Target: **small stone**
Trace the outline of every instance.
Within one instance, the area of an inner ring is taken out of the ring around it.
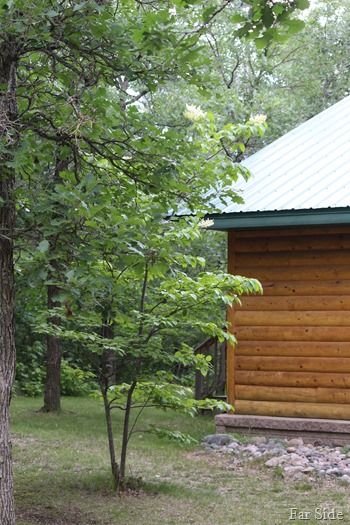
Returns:
[[[302,471],[302,472],[306,473],[313,472],[315,470],[314,467],[310,466],[306,466],[308,467],[304,467]]]
[[[293,438],[289,440],[288,441],[288,446],[300,446],[304,445],[303,439],[301,438]]]
[[[295,481],[299,481],[305,478],[305,474],[302,472],[297,472],[293,477],[293,478]]]
[[[291,465],[296,466],[302,466],[309,462],[308,461],[306,458],[300,457],[299,456],[296,458],[291,459]]]
[[[285,453],[285,449],[284,447],[275,445],[276,446],[270,447],[272,448],[268,447],[266,451],[266,452],[271,455],[279,455]]]
[[[238,443],[234,441],[233,442],[228,444],[227,447],[227,448],[229,451],[233,451],[239,449],[240,447]]]
[[[274,457],[265,462],[265,466],[272,467],[277,467],[279,464],[279,459],[278,457]]]
[[[286,451],[289,453],[293,453],[296,452],[297,449],[294,447],[289,447],[291,446],[287,447]]]
[[[256,445],[249,445],[243,449],[245,450],[243,451],[253,454],[256,452],[257,452],[258,448]]]
[[[350,476],[346,474],[344,474],[341,478],[340,477],[341,481],[346,482],[344,483],[350,484]]]
[[[267,441],[266,437],[262,436],[256,436],[252,438],[252,443],[258,445],[262,445],[267,443]]]
[[[228,434],[212,434],[214,435],[209,435],[203,438],[202,442],[210,444],[211,445],[221,446],[226,445],[236,440],[235,439],[234,437]]]

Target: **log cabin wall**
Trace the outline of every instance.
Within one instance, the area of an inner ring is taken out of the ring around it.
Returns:
[[[229,232],[229,269],[231,273],[259,279],[264,289],[264,295],[242,297],[242,306],[229,311],[228,317],[238,342],[235,348],[229,349],[228,360],[227,395],[237,414],[334,419],[350,419],[350,226],[321,228]]]

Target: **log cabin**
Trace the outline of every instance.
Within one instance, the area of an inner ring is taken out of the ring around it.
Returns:
[[[229,272],[259,279],[263,287],[264,295],[242,297],[242,306],[227,311],[230,328],[239,342],[227,350],[227,401],[234,406],[234,413],[216,415],[217,431],[282,435],[302,435],[305,439],[338,443],[350,443],[350,96],[339,102],[296,128],[243,161],[252,174],[248,182],[235,183],[234,189],[244,197],[244,204],[228,203],[218,212],[209,216],[214,222],[213,229],[227,231]]]

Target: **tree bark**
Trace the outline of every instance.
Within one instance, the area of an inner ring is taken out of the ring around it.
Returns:
[[[12,173],[1,171],[1,191],[0,196],[5,203],[0,209],[0,521],[1,525],[13,525],[15,521],[13,497],[12,462],[11,440],[9,426],[9,409],[11,393],[15,370],[15,359],[16,355],[14,335],[15,331],[14,314],[14,290],[13,267],[13,246],[12,235],[15,212],[11,196],[13,185],[13,178]]]
[[[15,345],[14,290],[13,253],[13,238],[15,223],[15,203],[13,194],[15,178],[14,170],[6,164],[13,159],[11,149],[16,146],[17,137],[13,124],[17,117],[16,88],[16,61],[12,50],[0,47],[0,84],[5,84],[8,88],[0,93],[0,141],[9,151],[0,154],[0,521],[1,525],[15,525],[15,519],[13,491],[11,439],[9,425],[9,408],[14,377],[16,356]]]
[[[111,415],[111,408],[108,397],[108,391],[111,384],[115,383],[116,377],[116,364],[115,353],[111,350],[105,350],[101,357],[100,379],[99,377],[101,393],[103,397],[107,430],[109,449],[111,469],[116,489],[119,490],[120,478],[120,469],[116,459],[116,453],[114,443],[113,427]],[[113,326],[105,318],[103,321],[101,332],[102,337],[113,340],[114,334]]]
[[[47,341],[46,364],[46,376],[44,402],[43,411],[48,412],[61,411],[60,392],[61,357],[61,342],[59,337],[47,334]],[[48,285],[48,309],[61,306],[60,302],[53,298],[59,294],[60,290],[56,285]],[[60,318],[54,316],[49,319],[50,324],[58,326],[60,325]]]
[[[114,443],[113,428],[111,416],[111,407],[109,403],[108,396],[108,379],[101,376],[100,383],[101,392],[103,397],[107,430],[109,448],[110,460],[112,475],[114,480],[115,486],[118,490],[120,479],[120,471],[119,466],[116,460],[116,456]]]

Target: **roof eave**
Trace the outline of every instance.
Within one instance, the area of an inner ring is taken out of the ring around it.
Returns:
[[[206,216],[215,222],[209,229],[225,231],[230,230],[255,229],[274,227],[311,226],[329,225],[350,224],[350,207],[332,208],[271,211],[245,212],[241,212],[222,214],[210,214]]]

